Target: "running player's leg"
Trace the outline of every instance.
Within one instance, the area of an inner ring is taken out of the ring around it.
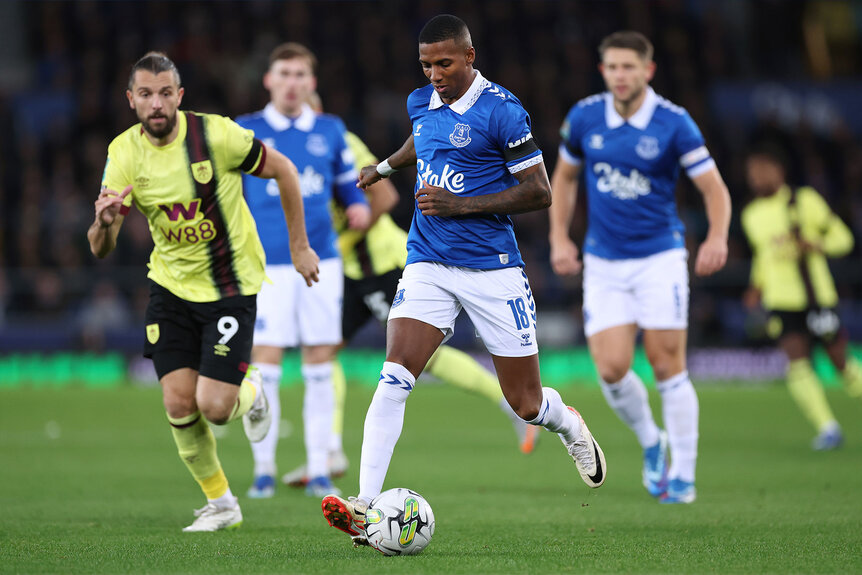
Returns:
[[[277,472],[276,452],[279,438],[281,417],[280,384],[282,377],[283,348],[279,346],[261,345],[254,345],[252,352],[253,366],[260,372],[264,393],[267,399],[271,416],[271,423],[268,431],[262,440],[250,443],[253,457],[253,481],[246,495],[251,498],[269,498],[275,495],[275,479]]]
[[[848,337],[846,329],[840,328],[830,337],[824,338],[824,348],[830,360],[837,370],[841,375],[841,380],[847,393],[852,397],[862,398],[862,364],[847,352]]]
[[[254,479],[247,493],[250,498],[268,498],[274,495],[277,470],[276,456],[279,437],[281,416],[280,385],[283,373],[283,349],[298,346],[297,312],[297,291],[304,283],[296,279],[297,273],[291,264],[267,266],[266,273],[273,283],[264,283],[257,299],[258,310],[255,325],[252,353],[253,364],[260,372],[272,416],[272,422],[268,433],[261,441],[251,443],[254,465]]]
[[[778,344],[788,357],[787,384],[790,395],[802,413],[815,429],[817,434],[812,443],[813,449],[822,450],[838,448],[843,440],[841,429],[830,407],[822,386],[812,366],[810,359],[810,337],[801,319],[805,314],[783,314],[783,331]]]
[[[322,502],[324,515],[331,525],[351,535],[355,545],[364,543],[362,528],[364,524],[364,513],[370,503],[381,491],[394,449],[402,431],[407,398],[415,385],[415,381],[435,349],[445,337],[440,329],[421,321],[409,318],[394,318],[389,321],[387,332],[387,356],[383,366],[377,388],[367,412],[365,421],[360,466],[360,489],[357,497],[346,500],[339,497],[325,497]]]
[[[319,262],[320,281],[312,287],[305,285],[299,287],[300,298],[297,311],[299,319],[300,339],[302,343],[302,372],[305,388],[303,408],[303,422],[308,482],[306,486],[306,494],[317,497],[338,491],[331,482],[329,474],[328,453],[332,431],[335,402],[332,378],[337,351],[341,343],[342,302],[344,286],[342,265],[340,258],[329,258]]]
[[[552,388],[542,387],[539,373],[538,346],[536,342],[536,309],[526,274],[519,268],[506,268],[495,270],[462,272],[458,284],[458,296],[495,363],[502,391],[514,412],[527,423],[544,428],[559,435],[575,462],[583,480],[591,487],[598,487],[603,483],[605,475],[604,456],[578,413],[564,404],[558,392]]]
[[[220,425],[241,418],[247,435],[253,442],[266,436],[271,421],[268,406],[259,375],[255,370],[249,368],[256,311],[256,296],[234,296],[209,304],[192,304],[192,309],[200,327],[200,365],[195,398],[198,407],[205,418],[215,424]],[[210,531],[238,526],[242,519],[239,506],[224,480],[225,493],[214,501],[208,494],[208,504],[196,512],[197,518],[186,531]],[[212,449],[215,457],[215,444],[213,440]]]
[[[656,386],[661,396],[664,423],[668,436],[671,464],[668,473],[668,482],[667,491],[663,496],[663,501],[686,503],[694,501],[695,495],[694,487],[698,440],[699,406],[697,395],[686,370],[685,354],[687,334],[686,330],[644,330],[644,348],[656,378]]]
[[[631,368],[637,329],[637,308],[633,291],[630,287],[631,262],[610,261],[585,253],[584,260],[584,305],[585,331],[589,349],[599,377],[600,386],[608,404],[620,419],[635,435],[643,451],[642,482],[651,495],[658,496],[664,491],[668,466],[667,442],[656,424],[649,404],[647,391],[642,381]]]
[[[444,286],[451,284],[451,268],[433,263],[410,264],[405,270],[391,308],[387,329],[387,352],[376,390],[366,415],[360,466],[360,488],[358,497],[347,500],[337,497],[325,497],[322,503],[324,515],[331,525],[355,537],[355,543],[363,539],[361,529],[364,524],[364,513],[367,506],[381,491],[394,449],[402,429],[407,398],[415,385],[415,381],[440,343],[453,332],[454,324],[461,307],[457,300]]]
[[[689,503],[695,500],[694,484],[698,437],[699,407],[696,393],[686,370],[686,350],[689,296],[687,254],[683,248],[669,250],[635,260],[631,264],[629,283],[633,292],[637,323],[644,331],[644,348],[656,379],[656,386],[661,396],[664,425],[667,431],[671,463],[668,473],[667,492],[662,495],[662,503]]]
[[[343,450],[343,430],[346,395],[346,377],[341,363],[337,356],[333,362],[332,380],[333,388],[333,405],[332,424],[328,448],[328,470],[331,478],[342,476],[348,470],[349,462]],[[367,303],[367,296],[378,290],[375,281],[382,278],[369,278],[361,280],[355,280],[345,277],[342,310],[342,348],[372,316],[372,310]],[[305,462],[282,476],[282,482],[293,487],[304,487],[308,480],[308,469]],[[385,322],[389,307],[387,303],[379,320]],[[401,270],[392,281],[392,292],[393,296]],[[376,301],[379,296],[373,296],[371,300]]]
[[[213,530],[238,526],[242,520],[241,512],[231,492],[217,455],[215,439],[197,401],[197,389],[201,359],[201,327],[190,303],[179,298],[153,282],[146,314],[147,334],[144,356],[152,358],[163,392],[163,401],[178,453],[194,479],[198,482],[208,502],[199,512],[207,512],[206,526],[197,520],[186,530]],[[231,386],[235,402],[238,386]]]
[[[344,411],[347,391],[346,376],[340,360],[336,357],[333,366],[332,380],[334,399],[333,419],[328,448],[328,469],[331,477],[340,477],[347,471],[348,461],[344,453],[343,444]]]

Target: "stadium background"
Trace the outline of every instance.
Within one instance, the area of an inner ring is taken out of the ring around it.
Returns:
[[[693,375],[708,379],[771,379],[782,373],[782,360],[759,337],[758,318],[747,314],[739,300],[748,278],[750,255],[738,224],[739,211],[748,198],[741,161],[751,140],[765,134],[782,139],[791,150],[793,182],[813,184],[862,240],[862,112],[857,105],[862,88],[862,4],[850,1],[753,1],[685,0],[609,2],[524,1],[236,2],[0,2],[0,308],[0,387],[28,383],[54,385],[73,380],[96,386],[125,380],[129,368],[134,380],[152,378],[140,356],[147,289],[145,264],[152,246],[146,223],[134,209],[124,226],[116,253],[101,262],[90,255],[85,235],[110,139],[136,121],[123,95],[131,64],[148,50],[163,50],[177,63],[186,91],[183,108],[234,116],[261,108],[268,98],[260,83],[271,47],[288,39],[308,45],[320,57],[319,88],[326,110],[339,116],[379,155],[387,155],[401,144],[410,127],[403,103],[410,91],[426,82],[417,63],[416,35],[430,15],[452,11],[469,24],[477,51],[477,69],[517,94],[532,116],[535,135],[550,171],[556,162],[557,132],[567,110],[576,100],[604,89],[596,67],[596,47],[603,35],[628,27],[645,33],[655,42],[658,70],[653,85],[660,94],[687,108],[702,130],[735,202],[728,267],[715,277],[692,281],[690,348]],[[539,336],[545,350],[542,367],[561,377],[590,379],[590,366],[582,347],[580,280],[563,281],[553,275],[548,264],[547,215],[542,212],[516,217],[516,228],[540,311]],[[852,255],[832,265],[841,298],[841,315],[855,342],[862,341],[862,270],[858,245]],[[691,252],[705,233],[706,222],[699,194],[683,177],[677,194]],[[394,180],[403,197],[394,217],[406,227],[412,211],[411,174],[397,174]],[[482,349],[468,323],[461,324],[454,344],[471,351]],[[382,349],[383,331],[372,324],[357,340]],[[353,374],[380,369],[376,354],[370,366],[356,364]],[[577,237],[583,236],[583,204],[573,226]]]

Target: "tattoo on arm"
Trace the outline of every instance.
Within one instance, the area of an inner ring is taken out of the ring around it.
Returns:
[[[524,213],[547,208],[551,202],[551,195],[550,186],[544,164],[541,163],[515,174],[518,184],[500,192],[481,196],[463,198],[463,213],[488,213],[506,215]]]

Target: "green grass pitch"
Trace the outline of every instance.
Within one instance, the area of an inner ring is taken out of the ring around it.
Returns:
[[[232,424],[219,442],[220,456],[234,492],[240,496],[246,523],[234,533],[182,534],[203,497],[176,454],[157,390],[136,388],[35,390],[23,388],[0,391],[0,573],[200,573],[209,574],[306,573],[525,573],[862,573],[862,404],[832,390],[828,396],[848,436],[843,449],[817,454],[808,448],[812,433],[781,387],[700,387],[701,433],[697,503],[687,506],[661,506],[640,486],[640,453],[632,434],[621,425],[594,387],[571,386],[560,389],[565,400],[581,410],[607,455],[608,480],[600,490],[586,489],[558,439],[545,432],[532,456],[519,454],[508,420],[485,400],[450,388],[420,383],[408,403],[405,427],[385,487],[408,486],[426,497],[434,509],[438,527],[431,545],[420,556],[386,558],[369,549],[353,549],[345,535],[327,526],[317,501],[284,486],[271,501],[251,501],[243,496],[251,480],[251,456],[239,423]],[[345,446],[353,466],[338,483],[348,495],[356,492],[362,423],[372,389],[350,386]],[[301,432],[301,387],[283,389],[284,415],[294,430],[279,446],[280,469],[285,472],[303,459]]]

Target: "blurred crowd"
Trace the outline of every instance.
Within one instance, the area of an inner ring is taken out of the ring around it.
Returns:
[[[487,0],[467,3],[451,0],[180,2],[0,2],[0,61],[0,349],[14,348],[34,326],[54,326],[85,348],[100,349],[122,340],[105,333],[126,333],[141,325],[146,298],[145,267],[152,244],[145,219],[133,209],[122,230],[117,251],[103,262],[91,256],[85,239],[110,140],[136,121],[124,94],[131,65],[148,50],[163,50],[177,63],[185,90],[183,108],[234,116],[264,107],[268,97],[261,84],[269,51],[281,41],[298,41],[310,47],[320,59],[319,88],[326,110],[339,116],[381,157],[393,152],[410,132],[404,105],[407,94],[426,81],[417,62],[416,36],[426,20],[437,13],[455,13],[469,24],[477,51],[476,67],[487,77],[515,92],[529,111],[550,172],[556,162],[559,126],[571,104],[604,88],[597,70],[597,45],[603,36],[620,28],[641,30],[655,43],[658,69],[653,85],[658,93],[690,110],[730,188],[735,207],[728,269],[712,279],[693,281],[691,338],[694,345],[745,344],[746,315],[739,298],[747,282],[749,253],[738,225],[738,211],[748,199],[743,170],[744,153],[754,139],[767,135],[784,142],[792,159],[791,180],[815,186],[862,239],[862,109],[841,105],[841,95],[862,89],[862,4],[850,1],[779,1],[724,2],[720,0],[604,1]],[[548,264],[547,215],[542,212],[517,217],[516,228],[540,308],[578,322],[581,296],[578,280],[556,279]],[[862,317],[862,276],[858,246],[849,259],[836,262],[835,275],[848,315]],[[706,220],[699,194],[683,177],[678,199],[692,254],[705,232]],[[393,179],[403,196],[394,216],[406,228],[412,213],[412,176],[398,173]],[[572,227],[575,237],[583,237],[583,202]],[[862,328],[851,323],[851,334],[862,340]]]

